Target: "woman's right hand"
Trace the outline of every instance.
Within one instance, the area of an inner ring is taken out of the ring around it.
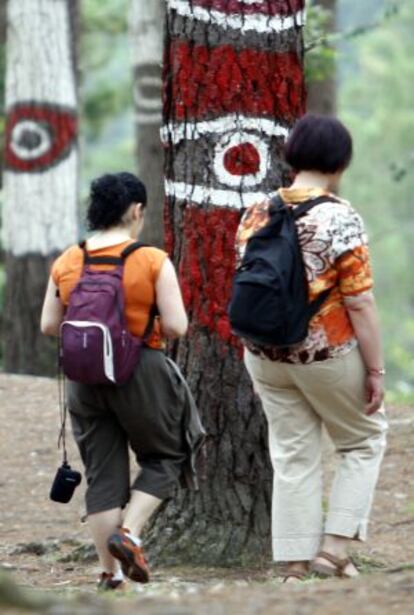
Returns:
[[[384,379],[383,375],[377,374],[368,373],[366,377],[366,398],[367,402],[365,406],[365,412],[367,415],[371,415],[378,411],[382,406],[384,398],[385,393],[384,388]]]

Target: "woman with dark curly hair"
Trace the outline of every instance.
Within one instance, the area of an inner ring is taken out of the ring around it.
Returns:
[[[131,379],[121,386],[84,384],[72,381],[68,382],[68,404],[73,430],[85,467],[87,481],[86,504],[89,524],[102,568],[99,586],[104,589],[123,587],[123,573],[134,581],[148,582],[149,572],[140,541],[140,533],[146,521],[164,499],[170,496],[181,481],[191,455],[186,437],[185,422],[196,413],[194,403],[178,369],[164,354],[164,338],[175,338],[186,334],[187,319],[174,267],[164,251],[151,247],[142,247],[128,255],[124,265],[123,282],[126,321],[130,332],[137,337],[144,337],[154,304],[159,312]],[[135,241],[142,230],[147,197],[144,184],[130,172],[103,175],[92,183],[87,217],[91,234],[85,245],[87,255],[95,257],[119,257],[124,249]],[[47,335],[58,335],[70,297],[82,273],[84,261],[84,250],[77,244],[66,250],[53,265],[42,312],[41,329]],[[130,486],[128,443],[135,454],[141,470]],[[200,423],[194,442],[204,435]],[[111,268],[108,264],[93,267]]]
[[[385,447],[387,423],[383,406],[385,373],[366,234],[361,217],[349,203],[334,194],[352,156],[352,139],[347,129],[336,118],[306,115],[294,127],[286,145],[286,159],[296,174],[292,186],[278,190],[284,205],[294,210],[306,202],[307,212],[297,220],[297,233],[306,272],[309,302],[325,299],[311,321],[306,338],[293,347],[277,347],[245,341],[245,363],[261,400],[268,421],[270,451],[274,472],[272,531],[274,559],[286,563],[285,581],[295,582],[304,578],[310,570],[321,576],[353,577],[359,573],[347,554],[351,540],[366,540],[368,520],[378,474]],[[322,505],[322,429],[324,425],[341,459],[332,488],[325,523]],[[270,201],[266,200],[249,208],[242,219],[237,236],[238,256],[243,257],[248,240],[268,223]]]

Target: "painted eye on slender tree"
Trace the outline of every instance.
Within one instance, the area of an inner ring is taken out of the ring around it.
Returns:
[[[14,105],[7,113],[6,132],[5,163],[7,169],[17,172],[41,172],[56,164],[68,156],[76,141],[77,127],[77,118],[74,113],[58,105],[54,105],[31,103],[21,103]]]

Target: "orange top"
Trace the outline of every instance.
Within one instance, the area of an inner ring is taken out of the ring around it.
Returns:
[[[309,290],[309,299],[314,300],[326,289],[330,288],[331,292],[319,311],[311,321],[307,338],[299,345],[286,349],[268,347],[262,348],[245,341],[246,346],[254,353],[264,355],[272,360],[293,363],[304,363],[338,357],[345,354],[358,344],[344,303],[344,299],[370,290],[373,286],[367,239],[362,219],[347,201],[334,202],[329,199],[330,194],[320,189],[292,188],[279,189],[279,193],[286,205],[294,207],[310,199],[325,195],[327,201],[317,205],[297,221],[298,238],[301,246]],[[269,222],[269,199],[249,207],[241,220],[236,239],[236,247],[239,263],[243,256],[248,239]]]
[[[147,325],[151,308],[155,301],[155,284],[167,254],[162,250],[151,247],[143,247],[129,255],[125,262],[123,280],[125,300],[125,313],[128,326],[131,333],[137,336],[142,336]],[[68,305],[70,295],[79,280],[83,266],[83,251],[78,245],[74,245],[61,254],[53,264],[51,274],[53,280],[59,290],[61,300],[64,305]],[[100,249],[88,250],[91,256],[120,256],[123,249],[133,241],[128,240],[121,243]],[[153,332],[146,343],[151,347],[156,349],[163,348],[165,344],[161,332],[159,319],[156,318]],[[94,265],[93,268],[112,269],[113,265]]]

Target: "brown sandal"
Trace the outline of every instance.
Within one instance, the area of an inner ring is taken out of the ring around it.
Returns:
[[[305,580],[306,576],[307,578],[307,573],[304,572],[299,570],[291,569],[293,570],[287,570],[284,574],[280,575],[282,576],[282,583],[286,583],[289,578],[296,578],[301,581]]]
[[[346,567],[350,564],[354,564],[351,558],[349,557],[341,559],[325,551],[320,551],[316,556],[316,558],[322,558],[328,561],[334,565],[334,568],[318,563],[312,562],[310,570],[311,572],[321,578],[339,577],[342,578],[353,578],[344,572]]]

